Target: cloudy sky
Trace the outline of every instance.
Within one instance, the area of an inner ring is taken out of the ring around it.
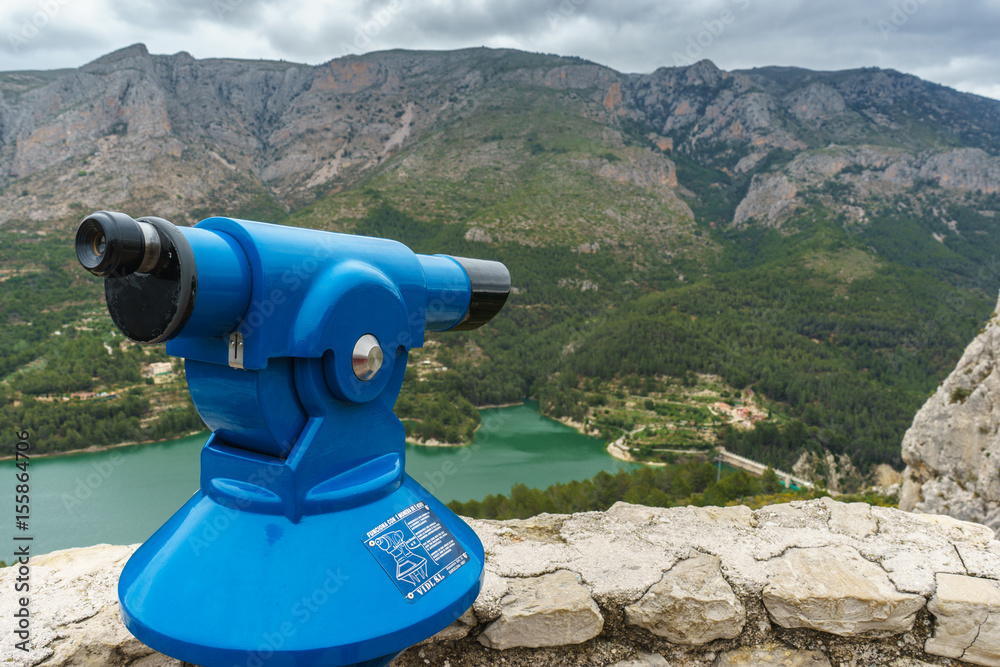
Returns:
[[[825,70],[872,66],[896,69],[962,90],[1000,99],[1000,0],[487,0],[4,0],[0,6],[0,71],[77,67],[105,53],[136,42],[144,42],[152,53],[188,52],[197,58],[218,57],[281,59],[315,64],[348,54],[395,48],[448,49],[472,46],[504,47],[579,56],[628,72],[647,72],[661,66],[684,65],[707,57],[725,70],[770,65],[791,65]]]

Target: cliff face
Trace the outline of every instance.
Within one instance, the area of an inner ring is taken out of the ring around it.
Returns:
[[[583,60],[505,50],[474,49],[446,52],[386,52],[340,58],[318,66],[281,62],[194,59],[188,54],[152,55],[139,43],[72,70],[0,73],[0,222],[38,223],[68,217],[95,206],[137,206],[184,222],[216,210],[263,203],[287,212],[386,167],[388,158],[425,140],[436,147],[432,157],[441,160],[434,133],[467,125],[470,115],[488,115],[511,103],[524,110],[545,96],[548,111],[605,126],[607,145],[621,144],[629,122],[654,131],[648,138],[656,153],[634,152],[625,164],[595,167],[600,176],[662,194],[671,209],[692,216],[675,193],[674,165],[661,154],[676,151],[735,174],[752,173],[767,156],[809,156],[830,146],[853,146],[857,155],[837,157],[833,164],[890,169],[876,179],[904,185],[923,178],[955,190],[995,192],[1000,188],[1000,168],[990,156],[1000,151],[1000,104],[894,72],[874,69],[828,73],[782,68],[724,72],[707,60],[688,67],[662,68],[648,75],[629,75]],[[820,156],[785,174],[759,174],[734,221],[739,225],[751,218],[768,225],[792,210],[803,185],[838,175]],[[483,166],[475,155],[501,139],[500,134],[486,146],[467,145],[468,163],[449,165],[448,179]],[[516,161],[505,155],[490,155],[486,165]],[[529,150],[567,150],[529,142]],[[874,157],[864,154],[868,145],[877,145]],[[460,130],[449,141],[468,139]],[[404,170],[427,167],[418,161]]]
[[[184,52],[170,56],[151,56],[143,45],[135,45],[103,57],[76,70],[53,73],[9,73],[0,78],[0,186],[18,181],[20,186],[0,196],[7,219],[48,220],[69,214],[72,202],[106,207],[134,202],[166,210],[167,217],[210,205],[240,204],[257,197],[274,198],[286,205],[295,203],[301,192],[374,166],[409,135],[425,129],[449,103],[447,97],[470,73],[470,68],[387,54],[375,59],[346,58],[315,67],[288,63],[223,60],[196,60]],[[60,195],[52,200],[42,196],[46,192]]]
[[[954,370],[917,414],[903,440],[902,455],[907,465],[900,505],[902,509],[948,515],[965,520],[983,523],[995,530],[1000,529],[1000,320],[995,313],[984,329],[968,347]]]
[[[1000,158],[992,156],[980,149],[966,148],[914,153],[890,147],[863,145],[859,146],[835,146],[800,153],[780,170],[754,174],[747,194],[736,209],[733,224],[741,227],[753,221],[771,227],[778,226],[796,211],[808,205],[807,195],[824,196],[824,203],[833,210],[844,212],[851,223],[867,223],[866,208],[873,208],[894,198],[909,195],[918,184],[931,184],[957,192],[993,194],[1000,191]]]
[[[606,512],[540,516],[521,521],[470,521],[487,549],[485,584],[477,602],[463,617],[431,639],[406,651],[392,664],[398,667],[515,667],[532,665],[623,667],[875,665],[897,667],[920,667],[926,665],[1000,665],[1000,545],[986,527],[945,517],[914,514],[862,504],[844,504],[825,499],[751,510],[747,507],[658,509],[619,503]],[[33,651],[25,653],[0,646],[0,660],[15,667],[95,664],[151,667],[181,664],[153,651],[130,636],[119,619],[115,592],[118,574],[134,548],[101,546],[54,553],[32,560]],[[12,637],[14,596],[0,598],[0,632]],[[248,654],[248,664],[260,664],[270,647],[263,645]],[[0,587],[11,587],[15,568],[0,569]]]
[[[559,181],[577,200],[571,211],[554,198],[553,211],[520,205],[486,213],[480,222],[495,241],[512,237],[527,243],[547,242],[567,230],[602,240],[624,235],[669,246],[678,227],[690,227],[692,212],[677,193],[676,168],[663,152],[626,144],[616,124],[629,110],[629,77],[585,61],[504,50],[474,49],[446,52],[386,52],[341,58],[316,66],[279,62],[193,59],[189,54],[151,55],[141,43],[112,53],[75,70],[0,73],[0,225],[19,230],[66,227],[94,208],[151,211],[183,225],[220,212],[270,221],[378,174],[389,174],[400,188],[413,183],[406,202],[426,199],[432,191],[451,204],[440,214],[447,220],[466,222],[474,212],[460,207],[463,196],[449,196],[487,178],[487,191],[514,197],[534,170],[525,166],[535,156],[568,156],[556,174],[546,174],[546,188]],[[362,217],[365,211],[342,210],[335,216],[318,216],[317,226],[337,228],[336,219]],[[603,158],[579,160],[570,149],[606,145]],[[627,193],[636,203],[608,202],[608,190]],[[602,193],[589,206],[582,201],[591,190]],[[560,133],[564,145],[552,145],[548,137]],[[504,125],[516,122],[517,134]]]

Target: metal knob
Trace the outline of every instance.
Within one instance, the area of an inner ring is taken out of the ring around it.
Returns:
[[[383,352],[376,337],[371,334],[365,334],[359,338],[354,347],[352,355],[352,365],[353,371],[357,378],[362,381],[371,380],[381,367],[383,362]]]

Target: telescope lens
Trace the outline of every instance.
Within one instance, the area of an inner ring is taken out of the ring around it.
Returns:
[[[77,231],[75,247],[77,256],[82,265],[90,271],[98,275],[103,275],[102,264],[106,264],[107,238],[99,222],[91,217],[83,221]]]
[[[75,241],[75,248],[78,259],[83,266],[94,275],[106,277],[114,273],[126,275],[136,271],[142,263],[145,243],[142,230],[138,222],[125,214],[99,211],[84,219],[78,228]]]

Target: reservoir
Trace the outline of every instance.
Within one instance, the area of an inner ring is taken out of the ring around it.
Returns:
[[[21,534],[33,536],[32,554],[102,543],[130,544],[144,541],[198,489],[200,450],[209,434],[205,433],[162,443],[116,448],[108,451],[31,460],[31,514],[29,530]],[[515,482],[542,488],[554,483],[590,478],[602,470],[612,472],[636,466],[613,459],[605,450],[605,443],[538,414],[536,402],[518,406],[481,410],[482,424],[472,445],[460,448],[407,445],[406,470],[413,478],[443,501],[481,499],[490,494],[508,493]],[[12,485],[5,485],[2,496],[6,505],[13,506]],[[13,472],[13,460],[4,467]]]

